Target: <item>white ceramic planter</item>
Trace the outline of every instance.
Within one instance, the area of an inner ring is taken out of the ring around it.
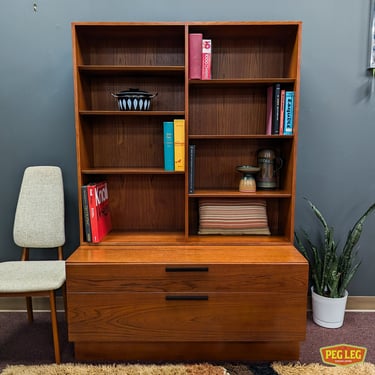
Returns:
[[[311,289],[312,295],[312,303],[313,321],[317,324],[323,327],[328,328],[338,328],[342,326],[344,321],[345,310],[347,301],[348,293],[349,292],[345,291],[345,296],[340,298],[330,298],[319,295],[314,292],[312,287]]]

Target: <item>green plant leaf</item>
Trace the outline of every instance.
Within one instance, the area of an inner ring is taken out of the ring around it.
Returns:
[[[317,244],[312,242],[308,233],[304,230],[301,231],[304,236],[301,237],[295,232],[296,245],[299,250],[309,262],[310,275],[313,287],[315,292],[320,295],[335,298],[343,297],[348,286],[360,266],[361,262],[356,260],[358,256],[358,250],[356,246],[361,236],[363,230],[363,226],[367,218],[375,209],[375,203],[370,206],[360,217],[349,231],[341,253],[338,248],[338,243],[335,241],[334,228],[329,226],[323,215],[320,211],[310,200],[306,199],[307,202],[321,226],[321,234]]]

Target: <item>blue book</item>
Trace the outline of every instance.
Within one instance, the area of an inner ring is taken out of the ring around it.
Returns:
[[[164,147],[164,169],[167,171],[174,171],[174,122],[172,121],[164,121],[163,124]]]
[[[285,94],[285,98],[284,117],[284,121],[283,134],[286,135],[292,135],[293,133],[294,119],[294,95],[295,95],[294,91],[286,91]]]

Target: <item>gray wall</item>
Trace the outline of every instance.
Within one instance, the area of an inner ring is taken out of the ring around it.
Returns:
[[[95,0],[35,0],[36,12],[30,0],[1,1],[0,17],[0,189],[1,198],[0,260],[19,258],[19,251],[12,242],[12,224],[19,186],[24,168],[29,165],[52,164],[61,166],[64,175],[66,199],[67,231],[66,257],[78,246],[78,225],[72,75],[71,39],[70,22],[75,21],[173,21],[214,20],[303,20],[299,149],[298,156],[297,185],[296,229],[303,227],[314,232],[316,225],[303,197],[312,199],[323,212],[330,223],[336,227],[338,236],[343,236],[361,213],[375,200],[375,170],[373,163],[375,132],[375,97],[369,96],[370,76],[367,70],[368,29],[370,9],[369,0],[318,0],[312,1],[290,0],[192,0],[181,2],[174,0],[101,1]],[[375,262],[375,217],[369,217],[359,246],[363,263],[349,290],[351,295],[375,295],[375,275],[373,270]]]

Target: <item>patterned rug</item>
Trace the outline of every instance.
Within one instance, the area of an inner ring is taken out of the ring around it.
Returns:
[[[358,364],[347,366],[339,366],[335,367],[318,364],[301,364],[283,365],[279,363],[273,363],[272,368],[280,375],[313,375],[317,374],[322,375],[375,375],[375,365],[368,363]]]
[[[254,364],[250,365],[238,364],[225,364],[221,366],[204,363],[205,364],[179,364],[157,365],[142,365],[138,364],[126,365],[117,364],[109,365],[90,365],[74,364],[22,366],[23,365],[8,366],[0,373],[3,375],[242,375],[246,374],[253,375],[375,375],[375,364],[366,363],[343,367],[334,367],[317,364],[302,364],[296,363],[290,364],[274,363],[269,365],[265,364]]]
[[[6,375],[229,375],[224,367],[207,364],[177,365],[140,365],[136,364],[132,365],[93,365],[71,364],[66,364],[58,365],[54,364],[52,365],[24,366],[20,365],[6,367],[1,374]]]

